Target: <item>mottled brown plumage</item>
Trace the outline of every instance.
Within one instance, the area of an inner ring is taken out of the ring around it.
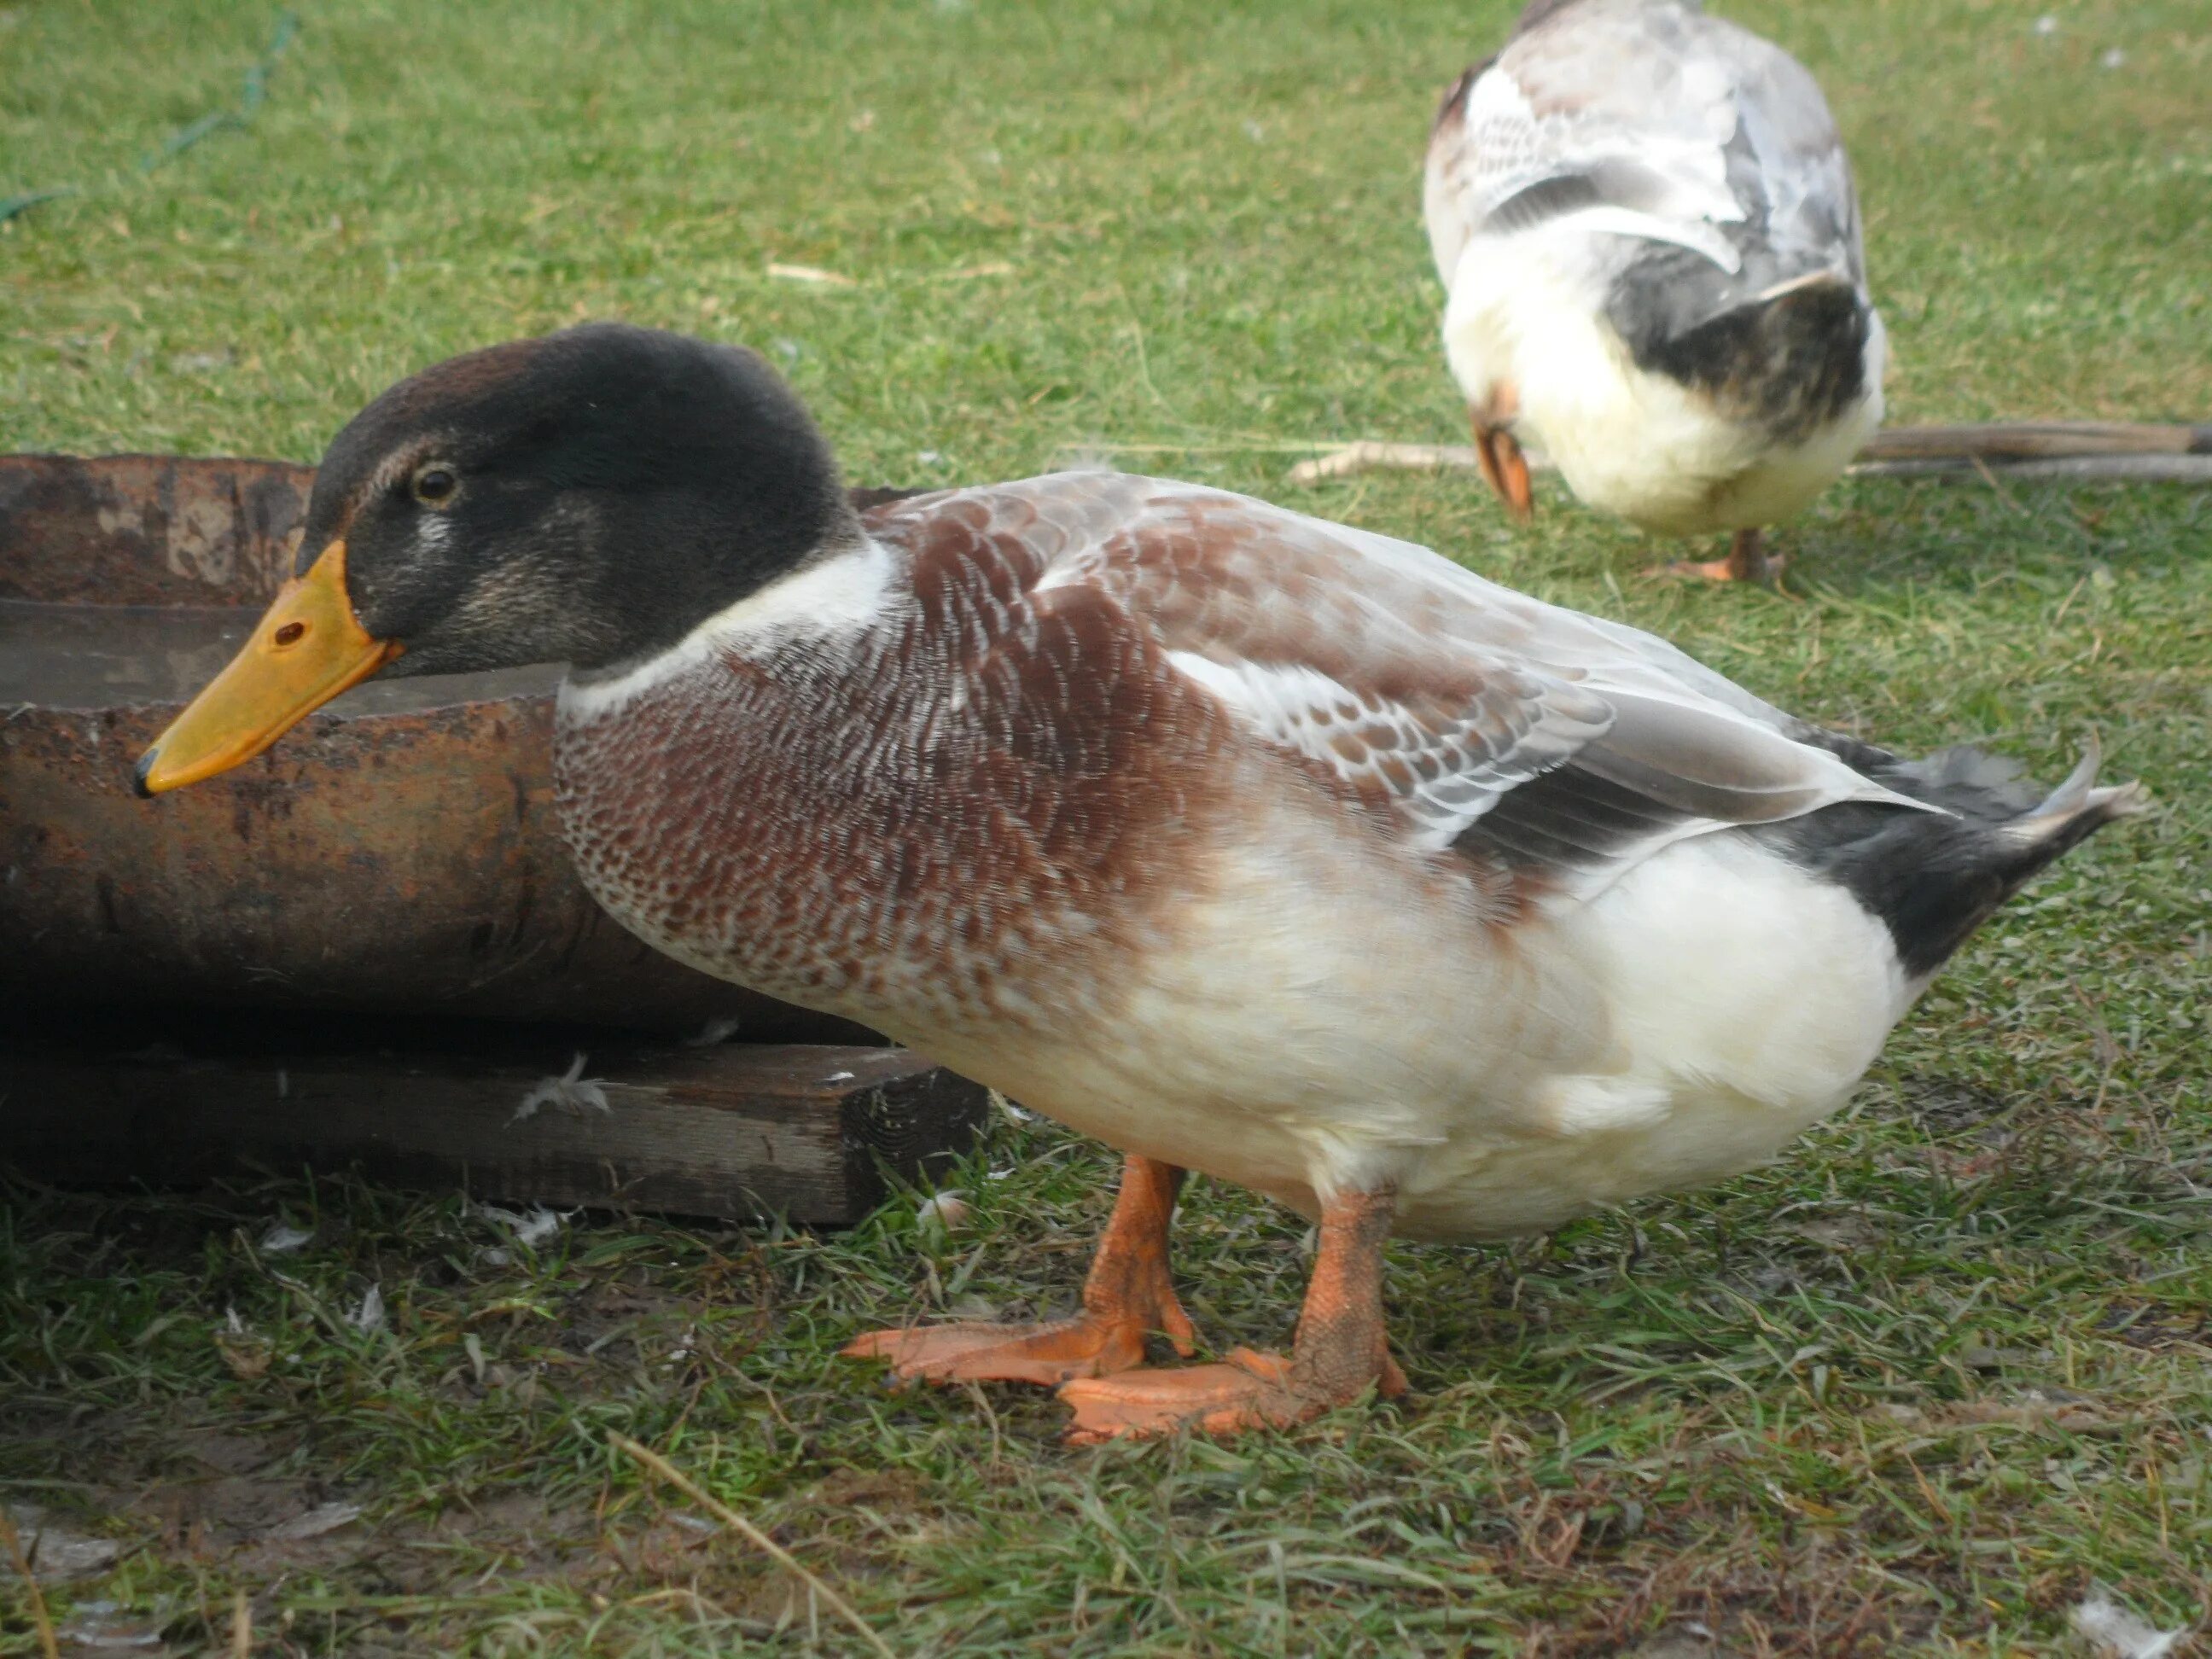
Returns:
[[[868,514],[868,532],[905,565],[912,595],[895,625],[836,652],[799,638],[747,655],[713,649],[598,715],[564,711],[556,775],[569,841],[586,877],[625,923],[685,960],[784,997],[908,1033],[938,1025],[981,1034],[1007,1018],[1078,1018],[1158,935],[1221,802],[1225,719],[1166,667],[1160,647],[1100,592],[1077,586],[1036,592],[1054,540],[1031,501],[978,495],[898,502]]]

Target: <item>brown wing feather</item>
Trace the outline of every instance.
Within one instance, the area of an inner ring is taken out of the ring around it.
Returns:
[[[1363,796],[1389,805],[1426,844],[1445,847],[1509,788],[1563,762],[1610,724],[1607,705],[1566,677],[1453,637],[1450,597],[1414,574],[1364,566],[1357,551],[1311,522],[1232,495],[1106,475],[1077,474],[997,491],[958,512],[988,511],[990,542],[1018,546],[1043,566],[1031,598],[1041,617],[1093,594],[1140,626],[1181,679],[1211,691],[1247,733],[1320,768]]]
[[[1072,473],[894,505],[885,513],[925,515],[959,529],[967,558],[989,568],[991,591],[968,606],[1004,648],[1037,657],[1023,687],[1055,729],[1080,729],[1086,715],[1075,680],[1059,677],[1075,647],[1047,634],[1083,614],[1087,662],[1097,662],[1114,629],[1126,635],[1124,671],[1180,680],[1181,696],[1163,696],[1144,718],[1171,720],[1194,684],[1243,736],[1300,758],[1394,813],[1419,845],[1480,849],[1479,822],[1534,780],[1558,776],[1513,818],[1546,825],[1520,840],[1557,843],[1563,820],[1583,821],[1601,863],[1622,867],[1680,834],[1794,817],[1844,799],[1903,801],[1820,748],[1798,741],[1787,718],[1658,640],[1496,586],[1419,548],[1196,486],[1105,473]],[[916,564],[918,597],[945,578]],[[1136,741],[1165,740],[1160,727]]]

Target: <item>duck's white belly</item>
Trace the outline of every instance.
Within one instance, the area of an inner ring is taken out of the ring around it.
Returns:
[[[1563,477],[1581,500],[1657,534],[1689,536],[1765,526],[1792,519],[1839,477],[1879,422],[1879,401],[1856,405],[1854,417],[1822,427],[1801,443],[1778,444],[1719,415],[1710,403],[1672,380],[1636,368],[1623,355],[1607,386],[1564,386],[1550,380],[1532,380],[1523,403],[1523,423],[1559,467]]]
[[[1460,266],[1443,325],[1447,356],[1470,402],[1480,407],[1497,386],[1510,386],[1518,405],[1514,429],[1541,447],[1579,499],[1659,534],[1690,535],[1762,526],[1794,517],[1840,475],[1881,420],[1883,343],[1878,319],[1868,349],[1867,396],[1842,417],[1794,444],[1776,444],[1762,432],[1725,417],[1710,400],[1667,377],[1640,369],[1598,311],[1602,301],[1565,258],[1536,237],[1474,246]]]
[[[1486,938],[1467,914],[1408,890],[1403,871],[1313,844],[1280,825],[1225,854],[1213,902],[1194,911],[1176,951],[1150,960],[1142,983],[1094,1030],[1048,1040],[1012,1034],[947,1046],[911,1032],[918,1046],[1084,1133],[1268,1194],[1310,1215],[1328,1190],[1396,1184],[1399,1231],[1419,1237],[1476,1238],[1534,1232],[1642,1194],[1706,1183],[1763,1162],[1844,1099],[1911,1000],[1883,929],[1842,890],[1812,882],[1742,836],[1729,831],[1679,844],[1640,866],[1595,901]]]
[[[1462,1129],[1409,1180],[1407,1231],[1453,1237],[1532,1231],[1644,1194],[1700,1187],[1765,1162],[1846,1099],[1917,992],[1901,970],[1886,929],[1840,888],[1814,882],[1740,832],[1723,832],[1677,845],[1643,865],[1588,906],[1559,919],[1553,937],[1562,957],[1583,965],[1593,1007],[1601,1007],[1618,1066],[1553,1072],[1540,1081],[1539,1099],[1550,1133],[1492,1143],[1482,1133],[1479,1101],[1457,1116]]]

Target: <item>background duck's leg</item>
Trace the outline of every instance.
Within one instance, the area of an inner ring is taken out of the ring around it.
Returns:
[[[1703,562],[1680,561],[1662,567],[1662,573],[1717,580],[1764,580],[1780,568],[1783,562],[1779,556],[1771,556],[1765,552],[1763,530],[1754,527],[1735,532],[1729,555],[1723,559]]]
[[[1527,461],[1516,441],[1504,426],[1487,423],[1481,411],[1473,411],[1470,417],[1476,457],[1482,475],[1514,517],[1525,521],[1533,516],[1533,490]]]
[[[1764,580],[1780,561],[1771,560],[1765,550],[1763,529],[1755,526],[1738,530],[1735,532],[1725,566],[1728,579],[1736,580]]]
[[[1070,1381],[1060,1391],[1076,1413],[1069,1437],[1079,1443],[1162,1433],[1186,1426],[1212,1434],[1302,1421],[1356,1399],[1371,1385],[1386,1397],[1402,1394],[1407,1383],[1388,1351],[1381,1301],[1383,1249],[1391,1231],[1395,1193],[1389,1190],[1341,1194],[1323,1207],[1320,1246],[1290,1357],[1238,1349],[1222,1364],[1172,1369],[1138,1369],[1111,1377]]]
[[[1003,1380],[1054,1386],[1073,1378],[1097,1376],[1142,1365],[1147,1335],[1161,1331],[1185,1357],[1194,1351],[1194,1329],[1173,1292],[1168,1252],[1170,1223],[1185,1171],[1157,1160],[1133,1155],[1127,1159],[1116,1205],[1086,1279],[1081,1314],[1073,1319],[1030,1325],[969,1323],[878,1331],[862,1337],[842,1351],[847,1357],[886,1358],[896,1376],[939,1381]]]

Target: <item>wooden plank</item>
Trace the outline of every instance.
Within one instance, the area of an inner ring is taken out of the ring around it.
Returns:
[[[1881,428],[1870,436],[1850,470],[1865,476],[1980,476],[1985,469],[2015,477],[2038,476],[2144,481],[2201,481],[2212,475],[2212,425],[2051,422]],[[1473,447],[1358,441],[1297,465],[1287,474],[1291,483],[1308,484],[1374,470],[1425,471],[1475,470],[1478,463]],[[1551,471],[1548,459],[1532,447],[1523,453],[1533,471]]]
[[[792,1045],[681,1048],[595,1046],[586,1065],[607,1109],[547,1105],[519,1119],[524,1097],[570,1060],[564,1047],[524,1061],[498,1052],[104,1053],[83,1044],[15,1041],[0,1052],[0,1162],[53,1184],[182,1186],[250,1166],[359,1170],[380,1182],[431,1188],[460,1187],[480,1199],[731,1217],[779,1213],[810,1224],[849,1224],[882,1201],[884,1165],[912,1181],[968,1146],[985,1120],[988,1097],[981,1088],[900,1048]]]
[[[1858,453],[1861,461],[1936,459],[2022,459],[2164,454],[2180,455],[2212,453],[2212,425],[2063,422],[1887,428],[1875,432]]]
[[[2097,482],[2212,483],[2212,454],[2166,453],[2100,454],[2022,459],[1967,457],[1929,457],[1856,461],[1848,470],[1853,476],[1968,479],[2064,479]]]

